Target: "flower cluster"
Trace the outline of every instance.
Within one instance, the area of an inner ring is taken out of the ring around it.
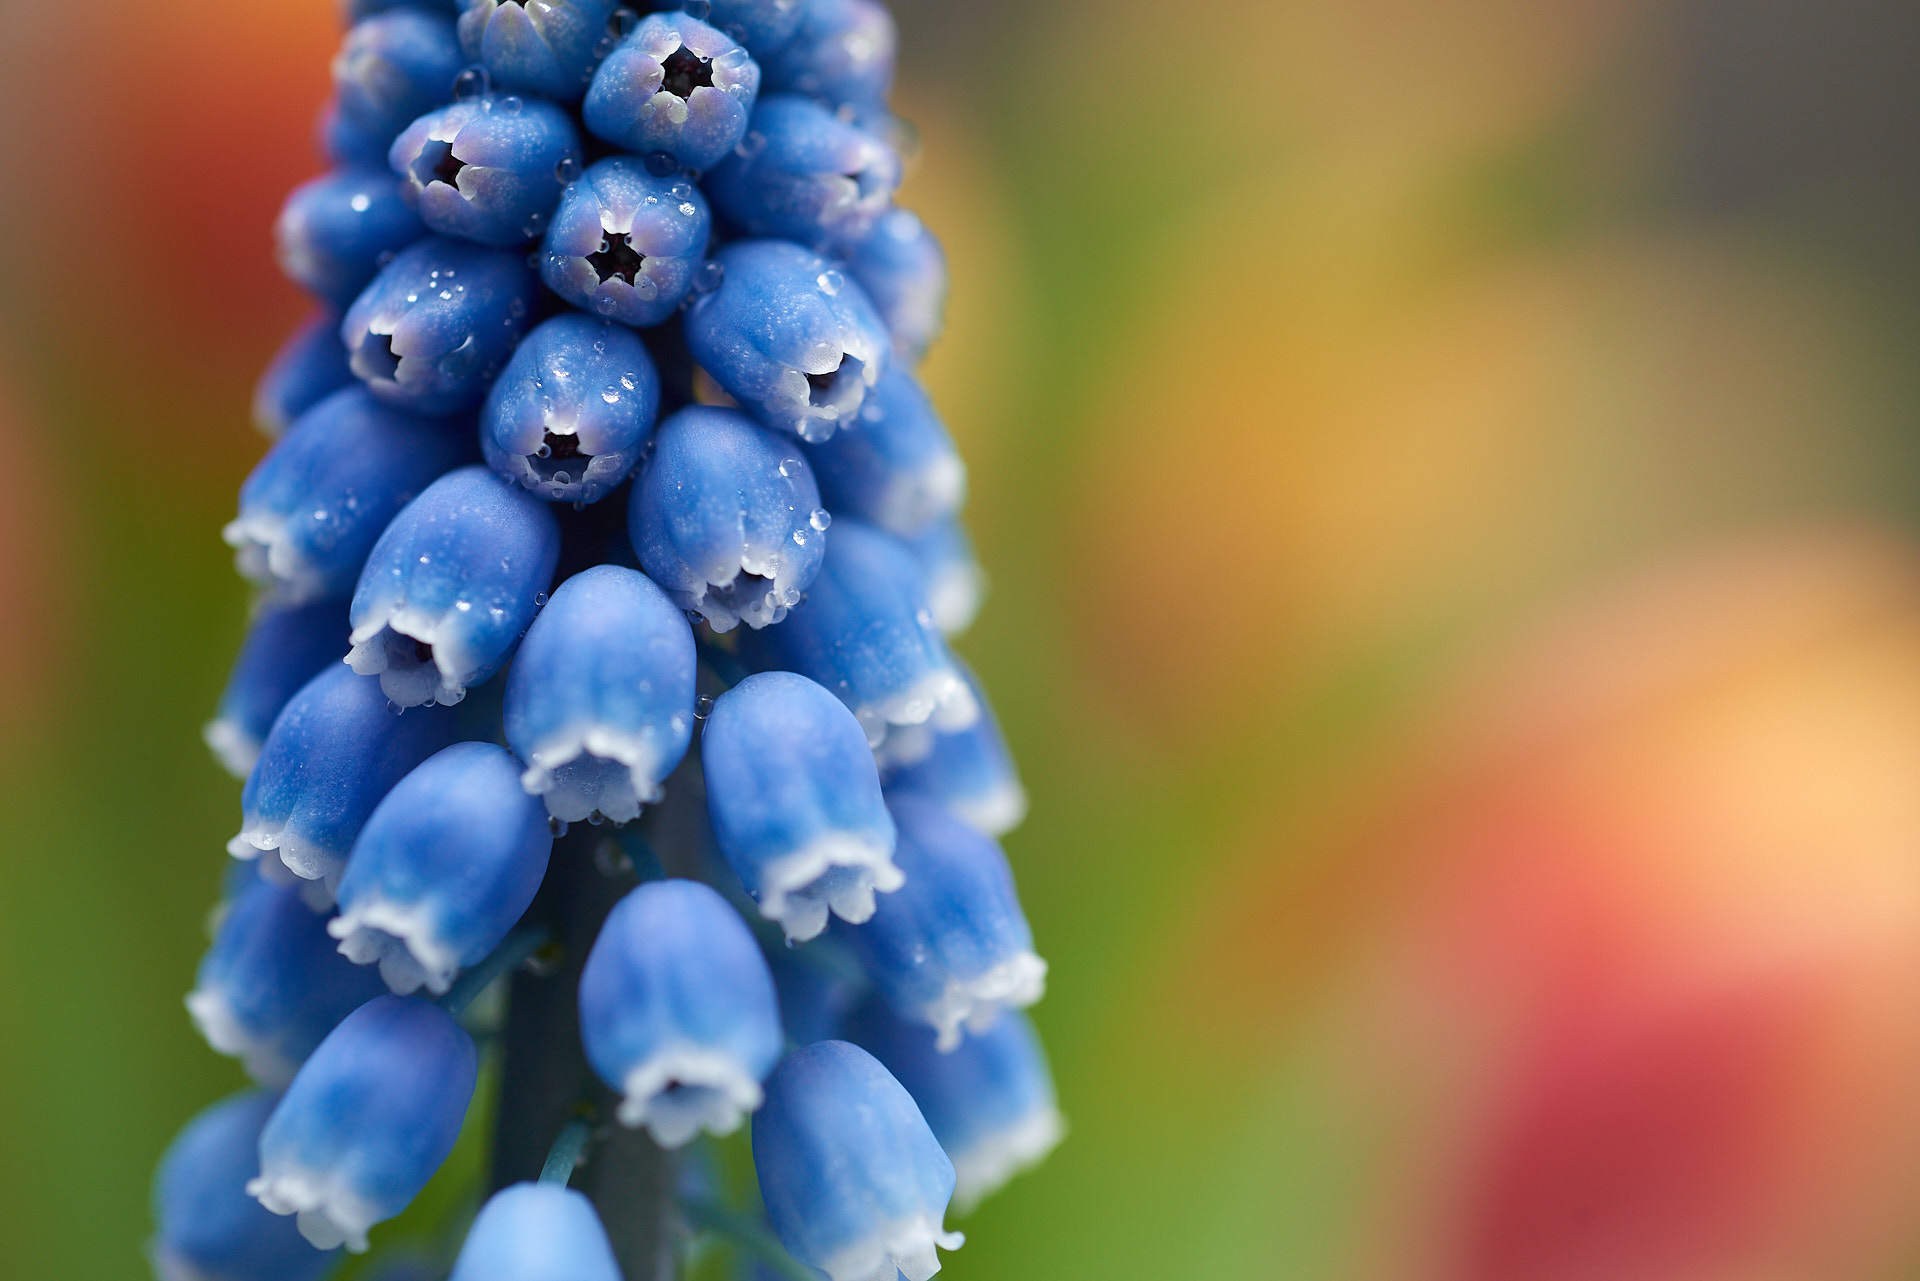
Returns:
[[[347,28],[319,136],[333,170],[292,192],[276,225],[280,264],[317,306],[261,379],[254,410],[271,443],[224,534],[258,593],[254,621],[206,739],[245,784],[225,902],[187,1007],[201,1032],[258,1083],[190,1123],[159,1170],[154,1264],[167,1281],[312,1277],[410,1204],[451,1151],[484,1070],[546,985],[564,984],[565,1036],[545,1052],[581,1061],[579,1097],[532,1099],[503,1087],[496,1125],[556,1146],[539,1183],[496,1177],[450,1272],[456,1281],[614,1281],[631,1204],[596,1203],[566,1183],[584,1145],[631,1128],[668,1153],[751,1124],[760,1206],[700,1209],[694,1177],[678,1177],[687,1222],[733,1229],[836,1281],[923,1281],[961,1240],[943,1221],[1045,1154],[1061,1134],[1045,1060],[1025,1016],[1045,977],[997,838],[1022,818],[1025,795],[979,686],[948,646],[978,605],[980,575],[959,518],[966,472],[914,369],[939,330],[947,268],[935,238],[894,200],[904,130],[888,111],[895,28],[877,0],[702,0],[647,13],[604,0],[342,0]],[[584,932],[561,881],[583,868],[614,884]],[[511,971],[511,1002],[489,1025],[468,1003]]]

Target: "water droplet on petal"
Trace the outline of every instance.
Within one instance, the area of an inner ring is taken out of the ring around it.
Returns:
[[[710,715],[716,700],[712,695],[699,695],[696,699],[694,709],[694,715],[697,720],[706,720]]]
[[[579,178],[582,169],[577,159],[569,154],[561,159],[555,166],[555,176],[558,181],[564,184],[571,184]]]
[[[684,0],[682,11],[695,20],[705,22],[711,14],[711,5],[709,0]]]
[[[489,74],[483,66],[474,65],[466,68],[457,74],[453,83],[453,94],[456,100],[465,101],[482,97],[489,93],[491,88]]]
[[[832,522],[831,513],[824,509],[815,509],[808,518],[809,525],[817,532],[825,532]]]
[[[840,272],[836,270],[830,269],[819,274],[815,282],[821,291],[829,296],[836,296],[844,286],[844,279]]]
[[[604,388],[601,394],[604,402],[610,404],[615,404],[619,402],[620,398],[620,394],[619,389],[613,386],[609,386]]]
[[[702,264],[694,276],[693,287],[696,292],[709,293],[720,288],[725,279],[725,266],[717,261],[709,260]]]
[[[548,593],[543,591],[536,593],[534,600],[535,606],[543,608],[548,602]]]
[[[608,20],[608,33],[617,39],[622,39],[631,34],[638,25],[640,20],[638,13],[634,9],[624,7],[615,10]]]

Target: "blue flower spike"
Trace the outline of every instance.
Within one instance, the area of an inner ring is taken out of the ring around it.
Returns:
[[[460,10],[459,0],[339,0],[337,5],[343,20],[349,23],[374,14],[399,9],[416,9],[455,16]]]
[[[994,715],[976,679],[962,668],[982,712],[972,726],[949,733],[940,733],[925,725],[891,732],[879,752],[884,782],[890,791],[919,793],[937,800],[957,816],[991,837],[999,838],[1019,825],[1026,815],[1027,796]]]
[[[656,432],[653,452],[629,499],[629,532],[640,563],[678,606],[705,619],[714,631],[724,633],[743,622],[756,630],[782,621],[814,579],[824,556],[828,521],[810,468],[793,443],[766,431],[738,411],[693,405],[671,416]]]
[[[832,106],[883,107],[892,85],[898,33],[889,11],[875,0],[803,0],[801,21],[792,39],[764,59],[767,92],[802,94]]]
[[[396,256],[352,303],[339,330],[355,374],[382,400],[427,415],[449,415],[476,405],[520,338],[538,293],[538,279],[521,254],[487,249],[465,241],[435,236],[420,240]]]
[[[481,446],[487,463],[499,476],[548,501],[596,502],[628,476],[654,427],[660,396],[659,378],[646,347],[630,330],[575,313],[567,313],[543,322],[526,337],[489,393],[481,414]]]
[[[625,1126],[645,1125],[656,1141],[669,1148],[681,1147],[701,1131],[729,1134],[763,1101],[762,1082],[780,1056],[783,1042],[773,981],[750,928],[716,891],[699,882],[672,879],[645,883],[627,894],[610,913],[582,971],[579,990],[581,1034],[586,1056],[603,1083],[624,1095],[617,1114]]]
[[[294,1224],[263,1209],[244,1189],[248,1179],[257,1171],[259,1134],[276,1104],[274,1093],[253,1090],[224,1099],[195,1116],[169,1146],[156,1172],[153,1199],[157,1230],[149,1248],[156,1274],[166,1281],[316,1281],[338,1261],[334,1254],[318,1250],[301,1237]]]
[[[636,327],[655,326],[673,315],[690,291],[709,242],[710,214],[704,195],[679,175],[653,176],[637,158],[616,155],[593,164],[564,193],[545,240],[540,268],[543,282],[564,300],[593,314]]]
[[[375,976],[350,964],[335,951],[324,918],[309,909],[298,886],[251,877],[224,907],[213,945],[199,963],[195,987],[185,1003],[196,1027],[214,1050],[240,1059],[249,1076],[267,1087],[283,1088],[324,1037],[353,1009],[386,991]]]
[[[416,117],[453,98],[455,81],[464,62],[451,16],[413,8],[394,8],[364,18],[352,25],[332,63],[334,96],[321,131],[326,150],[337,164],[382,168],[393,139]]]
[[[929,797],[892,793],[888,801],[900,835],[895,857],[906,885],[881,901],[870,921],[847,929],[846,936],[881,995],[898,1014],[934,1028],[941,1051],[959,1046],[964,1031],[985,1032],[1004,1009],[1025,1008],[1043,995],[1046,964],[1033,950],[1031,933],[1019,903],[1005,856],[993,840],[956,817]]]
[[[243,827],[226,847],[235,858],[262,861],[261,874],[268,879],[289,880],[281,868],[304,880],[320,883],[330,897],[362,825],[388,790],[413,768],[455,740],[458,726],[451,714],[434,708],[397,716],[377,681],[356,675],[343,664],[331,664],[292,697],[273,724],[242,794]],[[264,852],[275,852],[277,859],[260,860]]]
[[[325,926],[344,956],[358,965],[376,965],[388,988],[404,996],[424,986],[436,994],[445,994],[459,970],[483,959],[502,941],[532,902],[547,868],[553,840],[544,809],[519,788],[520,765],[507,750],[489,743],[462,742],[440,751],[402,778],[374,810],[360,832],[337,893],[341,913]]]
[[[952,638],[965,632],[976,617],[987,589],[987,578],[976,557],[972,541],[963,523],[956,517],[938,521],[905,542],[920,568],[933,621],[943,634]]]
[[[847,1038],[873,1054],[911,1094],[955,1168],[954,1208],[963,1215],[1019,1173],[1040,1163],[1057,1145],[1065,1132],[1045,1054],[1028,1018],[1017,1010],[1004,1013],[987,1031],[971,1035],[950,1053],[938,1050],[934,1032],[922,1024],[902,1020],[878,1001],[870,1001],[851,1018]]]
[[[646,16],[596,69],[581,111],[587,130],[607,142],[640,154],[665,153],[681,166],[697,171],[707,170],[728,155],[743,136],[760,86],[760,68],[742,47],[723,32],[681,11]]]
[[[295,1215],[300,1234],[322,1250],[341,1245],[356,1253],[368,1250],[367,1232],[375,1223],[394,1217],[410,1203],[452,1150],[478,1077],[475,1044],[448,1013],[419,999],[388,995],[375,998],[348,1015],[305,1062],[263,1128],[259,1143],[259,1174],[245,1185],[248,1193],[274,1214]]]
[[[606,1231],[590,1200],[582,1194],[555,1183],[518,1183],[496,1192],[482,1207],[470,1230],[448,1281],[623,1281]]]
[[[420,218],[403,195],[401,184],[382,169],[340,169],[318,177],[293,190],[275,222],[276,257],[285,276],[331,307],[344,310],[393,256],[426,233]]]
[[[826,687],[853,711],[873,746],[881,745],[893,727],[926,724],[947,732],[966,728],[977,719],[979,707],[936,626],[920,585],[919,570],[907,548],[891,536],[851,519],[832,523],[824,562],[805,599],[779,627],[747,635],[741,642],[741,654],[758,668],[780,668],[800,673]]]
[[[522,244],[541,235],[565,185],[580,168],[581,144],[568,113],[548,101],[508,96],[465,99],[422,115],[399,134],[388,153],[389,165],[428,230],[501,248]]]
[[[827,508],[839,515],[856,517],[904,538],[914,538],[935,522],[956,516],[965,499],[966,469],[944,425],[918,381],[901,367],[891,365],[876,383],[858,415],[826,442],[806,447]]]
[[[479,465],[453,471],[435,482],[394,518],[367,559],[351,604],[348,665],[362,676],[378,676],[381,690],[401,709],[435,702],[452,706],[502,667],[535,614],[557,566],[560,536],[551,509]]]
[[[943,1219],[955,1185],[955,1171],[910,1095],[870,1053],[842,1040],[815,1043],[786,1057],[767,1083],[767,1102],[753,1123],[752,1148],[759,1185],[775,1233],[794,1258],[827,1274],[831,1281],[896,1281],[896,1272],[910,1281],[925,1281],[941,1269],[935,1248],[954,1250],[963,1245],[963,1234],[944,1230]]]
[[[300,416],[331,393],[356,383],[338,335],[339,316],[323,310],[312,314],[280,348],[257,383],[252,400],[252,419],[257,429],[270,439],[281,437]]]
[[[900,160],[883,140],[811,99],[786,94],[763,97],[753,113],[747,134],[731,156],[707,177],[716,209],[750,235],[788,238],[817,249],[843,251],[866,238],[889,207],[901,177]]]
[[[267,588],[285,605],[348,595],[382,529],[399,510],[441,474],[472,457],[472,441],[450,425],[417,417],[381,403],[360,387],[339,390],[307,411],[273,447],[241,486],[238,515],[221,533],[236,552],[236,567],[243,576]]]
[[[943,329],[949,273],[943,248],[921,220],[908,209],[895,208],[882,215],[868,236],[848,254],[848,269],[870,299],[889,329],[896,357],[909,365],[917,365]]]
[[[716,700],[701,737],[709,816],[719,849],[765,917],[780,924],[791,943],[815,938],[825,928],[829,912],[855,924],[874,915],[876,894],[897,891],[905,879],[893,859],[897,834],[882,795],[877,769],[858,720],[829,692],[809,679],[786,672],[754,673]]]
[[[885,367],[891,339],[871,303],[835,262],[784,240],[735,241],[712,257],[720,283],[711,291],[697,295],[685,314],[685,337],[693,357],[724,391],[765,424],[816,443],[827,439],[841,422],[851,420]]]
[[[520,780],[527,793],[541,798],[551,816],[569,823],[597,814],[620,823],[636,817],[642,805],[660,799],[663,782],[685,755],[693,732],[697,659],[692,634],[684,616],[646,576],[621,566],[601,565],[581,572],[563,582],[527,633],[507,679],[504,717],[507,742],[528,765]]]
[[[564,103],[577,101],[585,90],[609,32],[609,21],[619,4],[613,0],[467,0],[457,26],[463,52],[485,68],[497,93],[532,94]]]
[[[782,45],[794,33],[803,15],[802,0],[712,0],[706,20],[746,47],[756,58],[762,58]]]
[[[203,737],[217,758],[235,776],[243,780],[259,756],[261,745],[287,700],[313,676],[345,655],[348,626],[344,602],[332,600],[294,608],[265,608],[254,620],[222,695],[216,715],[203,729]]]

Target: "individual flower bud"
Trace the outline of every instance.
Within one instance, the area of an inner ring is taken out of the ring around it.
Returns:
[[[610,1241],[590,1199],[578,1192],[553,1183],[517,1183],[492,1195],[481,1209],[468,1232],[449,1281],[623,1281]]]
[[[300,688],[276,719],[242,793],[243,827],[227,846],[233,857],[253,861],[264,851],[277,851],[278,859],[262,865],[262,876],[285,879],[277,870],[280,864],[302,879],[322,882],[329,892],[335,886],[363,822],[394,783],[424,760],[455,740],[458,726],[453,715],[435,708],[397,716],[377,682],[357,675],[342,664],[334,664]]]
[[[356,383],[339,336],[339,318],[324,310],[315,312],[297,328],[277,352],[256,384],[252,402],[252,418],[257,429],[268,438],[279,438],[303,413],[334,392]]]
[[[199,964],[195,987],[185,1003],[196,1027],[215,1051],[239,1058],[248,1074],[263,1085],[282,1088],[329,1032],[353,1009],[386,991],[375,975],[349,963],[335,951],[325,920],[305,903],[300,885],[273,883],[251,875],[223,910],[214,942]]]
[[[454,425],[423,419],[380,403],[361,387],[335,392],[306,412],[255,467],[241,487],[238,516],[222,530],[223,539],[236,550],[236,566],[243,577],[272,588],[283,603],[294,604],[349,594],[372,547],[390,518],[437,477],[472,456],[472,441]]]
[[[480,442],[488,465],[501,477],[548,501],[595,502],[627,477],[654,426],[660,397],[659,379],[646,347],[631,330],[569,312],[543,322],[528,334],[491,388],[481,414]]]
[[[388,988],[404,996],[424,986],[438,995],[447,992],[457,971],[481,961],[502,941],[531,904],[547,868],[553,840],[544,810],[518,787],[520,767],[509,751],[490,743],[462,742],[440,751],[403,777],[373,811],[360,831],[337,892],[341,913],[325,925],[343,955],[358,965],[376,964]]]
[[[707,21],[724,31],[744,46],[757,58],[769,53],[786,41],[795,31],[802,16],[801,0],[713,0],[710,6]]]
[[[685,337],[694,360],[740,405],[768,425],[816,442],[829,438],[840,421],[851,420],[884,367],[891,339],[863,292],[829,259],[782,240],[739,241],[720,250],[712,260],[719,275],[718,287],[697,296],[685,314]]]
[[[449,415],[477,404],[522,334],[539,282],[521,254],[481,248],[470,243],[436,236],[423,239],[396,256],[350,306],[339,330],[354,372],[379,398],[422,414]]]
[[[662,782],[684,757],[692,735],[697,660],[691,631],[679,610],[643,574],[618,566],[601,564],[563,581],[526,635],[507,680],[504,716],[507,742],[528,765],[520,781],[528,794],[542,797],[551,816],[572,823],[598,813],[619,823],[637,817],[641,805],[660,799]]]
[[[892,726],[931,722],[941,730],[963,729],[977,717],[978,708],[938,630],[920,588],[919,569],[899,540],[852,519],[833,523],[823,564],[805,599],[779,627],[743,636],[740,653],[758,668],[795,671],[825,686],[854,712],[871,743],[879,746]]]
[[[872,985],[846,943],[831,933],[810,941],[806,947],[782,947],[765,949],[779,1001],[782,1025],[791,1043],[805,1045],[816,1041],[841,1038],[848,1018],[872,995]]]
[[[797,1260],[825,1272],[832,1281],[893,1281],[896,1270],[910,1281],[925,1281],[941,1268],[934,1248],[959,1249],[964,1236],[943,1230],[943,1218],[955,1184],[955,1172],[908,1092],[867,1052],[842,1040],[815,1043],[786,1057],[767,1083],[767,1103],[753,1121],[752,1148],[760,1191],[776,1236]]]
[[[332,63],[334,97],[322,131],[325,148],[336,164],[381,167],[394,137],[419,115],[453,98],[454,82],[464,62],[451,17],[412,8],[394,8],[361,19],[350,29]]]
[[[933,621],[942,633],[950,638],[962,634],[976,617],[987,588],[986,575],[976,558],[971,540],[963,523],[956,517],[937,522],[905,542],[919,567]]]
[[[857,416],[845,423],[829,441],[805,447],[826,504],[836,515],[857,517],[904,538],[912,538],[937,521],[954,517],[965,499],[966,469],[945,427],[917,380],[902,368],[893,365],[877,381]]]
[[[393,142],[387,161],[428,230],[502,248],[522,244],[542,233],[567,180],[578,171],[582,145],[567,113],[550,102],[509,95],[501,98],[470,98],[433,110],[413,121]]]
[[[965,729],[943,734],[926,725],[891,732],[880,750],[883,780],[890,791],[915,793],[936,799],[958,817],[995,839],[1016,828],[1026,814],[1027,796],[994,715],[975,677],[961,664],[961,669],[982,712],[977,720]]]
[[[1046,963],[1033,952],[1031,933],[1019,903],[1005,856],[996,843],[928,797],[893,793],[887,798],[900,835],[894,859],[907,880],[901,889],[880,902],[871,920],[847,930],[846,936],[881,995],[897,1013],[935,1028],[940,1050],[951,1050],[961,1042],[963,1024],[971,1032],[985,1032],[1003,1009],[1031,1006],[1043,995]]]
[[[584,91],[599,55],[596,47],[608,36],[609,20],[619,3],[615,0],[467,0],[457,26],[465,57],[481,64],[489,74],[494,90],[504,93],[531,93],[563,103],[576,101]]]
[[[645,1125],[656,1141],[669,1148],[682,1146],[703,1129],[715,1134],[731,1133],[763,1101],[761,1083],[780,1055],[783,1043],[773,983],[753,933],[718,893],[703,883],[678,879],[645,883],[627,894],[609,913],[582,971],[579,988],[581,1039],[588,1060],[605,1085],[624,1094],[617,1114],[625,1126]]]
[[[215,719],[204,726],[203,737],[214,754],[234,776],[244,779],[257,760],[262,742],[288,699],[318,672],[342,658],[346,650],[347,618],[344,602],[336,600],[289,608],[266,607],[252,623],[219,703]]]
[[[303,1065],[264,1127],[259,1144],[259,1173],[245,1188],[274,1214],[295,1215],[300,1233],[323,1250],[344,1243],[351,1252],[366,1252],[368,1228],[403,1211],[448,1156],[460,1129],[477,1080],[477,1056],[472,1040],[445,1011],[418,999],[387,995],[368,1001],[342,1021]]]
[[[864,922],[875,913],[875,893],[898,891],[904,878],[893,860],[896,833],[881,792],[876,765],[858,720],[830,693],[808,678],[785,671],[752,674],[716,700],[703,732],[701,752],[709,814],[718,848],[767,919],[779,922],[791,943],[814,938],[825,928],[829,911],[850,922]]]
[[[500,669],[537,610],[558,562],[560,534],[551,510],[478,465],[453,471],[431,485],[393,519],[368,557],[351,604],[348,664],[360,675],[378,675],[385,695],[402,709],[434,702],[451,706]]]
[[[812,472],[790,440],[784,442],[736,411],[693,405],[669,417],[655,433],[653,451],[630,495],[628,528],[639,562],[680,608],[701,615],[716,632],[727,632],[743,621],[756,630],[781,621],[814,579],[824,554],[826,522]]]
[[[226,1098],[196,1115],[170,1144],[156,1172],[153,1200],[157,1231],[148,1249],[159,1281],[317,1281],[338,1260],[305,1241],[292,1223],[265,1210],[245,1192],[247,1182],[257,1169],[259,1133],[275,1106],[276,1096],[268,1091],[251,1091]]]
[[[391,257],[426,233],[420,217],[402,195],[401,184],[382,169],[351,168],[332,171],[297,187],[283,205],[274,229],[278,262],[286,277],[335,309],[347,308]]]
[[[762,59],[767,92],[801,94],[832,106],[884,104],[892,85],[897,39],[896,25],[884,5],[871,0],[801,0],[802,18],[792,39]]]
[[[777,94],[759,100],[742,144],[707,176],[706,185],[719,212],[751,235],[786,238],[819,249],[852,246],[868,236],[890,203],[901,176],[899,159],[885,142],[810,99]]]
[[[544,243],[540,273],[547,286],[566,301],[589,312],[639,328],[660,324],[675,312],[691,288],[709,241],[710,215],[705,195],[681,176],[653,176],[639,159],[616,155],[595,163],[564,191]]]
[[[867,294],[889,330],[895,356],[908,364],[917,364],[943,329],[948,280],[946,257],[938,241],[914,213],[896,207],[881,216],[870,233],[850,251],[847,261],[849,272]]]
[[[608,55],[595,72],[581,108],[586,130],[615,146],[641,154],[665,152],[681,165],[697,171],[713,167],[741,141],[759,87],[760,69],[745,50],[723,32],[682,12],[650,14]]]
[[[938,1050],[934,1032],[922,1024],[904,1021],[876,1000],[865,1004],[849,1021],[847,1038],[872,1053],[910,1093],[955,1168],[954,1208],[964,1214],[1019,1173],[1041,1162],[1059,1142],[1065,1130],[1045,1054],[1028,1018],[1017,1010],[1004,1013],[987,1031],[972,1035],[949,1053]]]

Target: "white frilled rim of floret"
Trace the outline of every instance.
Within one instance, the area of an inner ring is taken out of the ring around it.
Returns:
[[[964,503],[967,475],[964,463],[956,453],[943,451],[936,454],[917,470],[903,471],[892,478],[879,497],[874,519],[883,528],[909,535],[933,521],[957,512]]]
[[[261,512],[245,512],[222,528],[222,539],[235,550],[235,562],[238,572],[250,581],[274,588],[276,598],[290,605],[305,603],[322,595],[326,584],[323,576],[301,551],[293,539],[288,520],[283,516]]]
[[[261,751],[262,741],[231,718],[221,717],[204,724],[202,732],[203,740],[219,762],[236,778],[243,779],[249,774]]]
[[[363,1254],[369,1247],[367,1231],[381,1217],[377,1208],[347,1185],[342,1175],[321,1173],[293,1163],[277,1163],[246,1184],[246,1191],[268,1210],[279,1215],[295,1215],[297,1228],[305,1239],[320,1250],[332,1249],[344,1244],[349,1251]]]
[[[806,442],[818,444],[830,439],[841,422],[852,420],[879,375],[883,349],[851,326],[841,334],[839,342],[822,341],[812,345],[796,365],[781,370],[774,390],[767,396],[767,408],[782,417],[790,419],[794,431]],[[845,370],[834,383],[833,400],[823,406],[812,403],[814,391],[807,375],[822,375]],[[839,285],[827,289],[840,273],[830,270],[821,274],[821,291],[837,294]],[[857,373],[857,379],[847,379],[846,373]],[[849,360],[857,367],[846,371]]]
[[[955,816],[989,836],[998,838],[1013,830],[1024,820],[1028,806],[1027,792],[1019,782],[1008,779],[1000,782],[974,795],[948,798],[947,807]]]
[[[284,1088],[293,1078],[300,1063],[288,1057],[278,1043],[257,1036],[238,1018],[223,988],[202,986],[197,988],[185,998],[185,1005],[196,1028],[214,1051],[240,1059],[247,1074],[258,1083],[275,1089]]]
[[[818,936],[826,927],[829,911],[852,924],[862,924],[874,915],[876,893],[892,893],[905,883],[904,873],[894,864],[890,848],[858,833],[835,831],[818,836],[804,847],[767,862],[760,870],[757,898],[762,916],[779,923],[790,942],[803,942]]]
[[[979,718],[980,708],[972,689],[951,666],[944,666],[927,673],[906,689],[886,698],[854,709],[871,747],[878,748],[884,743],[892,727],[928,725],[937,732],[952,733],[971,727]]]
[[[722,1050],[690,1044],[679,1044],[663,1049],[628,1070],[622,1082],[624,1096],[618,1108],[619,1121],[630,1128],[644,1125],[659,1144],[669,1149],[681,1147],[703,1130],[721,1136],[737,1130],[745,1116],[760,1107],[764,1096],[759,1080],[733,1055]]]
[[[930,574],[926,589],[931,614],[935,624],[945,636],[954,637],[968,629],[978,614],[987,586],[984,571],[972,560],[960,559],[938,566]]]
[[[596,452],[578,473],[557,470],[550,476],[543,476],[536,464],[540,460],[538,453],[519,453],[508,455],[516,482],[529,491],[542,492],[557,500],[574,495],[597,496],[618,481],[633,455],[626,452]],[[577,423],[557,421],[550,411],[541,436],[543,446],[546,431],[560,436],[577,435]],[[627,289],[625,282],[615,278],[614,282]]]
[[[1047,963],[1032,951],[1022,951],[979,975],[966,979],[949,979],[940,997],[923,1007],[920,1016],[937,1030],[937,1048],[943,1052],[956,1048],[962,1040],[962,1027],[976,1034],[988,1030],[1003,1010],[1024,1008],[1037,1002],[1044,994]]]
[[[662,796],[663,755],[650,734],[625,732],[600,725],[591,725],[553,736],[531,752],[520,782],[528,794],[542,797],[550,816],[568,823],[584,820],[596,812],[617,823],[637,818],[642,805],[657,802]],[[687,728],[676,713],[673,728],[677,734]]]
[[[949,1154],[955,1170],[954,1209],[963,1216],[1016,1175],[1040,1163],[1056,1147],[1065,1135],[1065,1121],[1054,1105],[1043,1104],[1003,1128],[982,1137],[965,1148]]]
[[[255,818],[227,843],[230,856],[243,861],[256,862],[261,878],[278,886],[304,880],[302,899],[315,911],[330,910],[344,867],[345,860],[304,837],[289,824]],[[278,857],[262,858],[264,853],[273,853]]]
[[[326,923],[329,934],[340,941],[338,951],[356,965],[377,964],[382,978],[393,993],[406,996],[424,986],[437,995],[447,992],[460,967],[457,951],[439,938],[435,920],[424,902],[400,903],[375,894],[360,896],[354,904]]]
[[[478,607],[463,598],[444,611],[430,612],[401,603],[376,613],[349,633],[351,648],[345,660],[358,675],[379,675],[382,692],[401,709],[435,702],[450,707],[466,697],[466,682],[474,675],[477,667],[469,653],[462,617]],[[432,647],[431,663],[420,661],[415,641]]]
[[[725,633],[743,622],[755,630],[782,622],[792,607],[800,602],[801,592],[795,581],[794,569],[782,551],[743,547],[737,559],[705,571],[708,576],[687,590],[675,589],[669,592],[678,607],[700,614],[715,632]],[[794,534],[795,541],[803,545],[808,535],[802,530]]]
[[[833,1281],[896,1281],[896,1272],[910,1281],[926,1281],[941,1269],[935,1247],[951,1251],[964,1245],[963,1233],[944,1231],[940,1217],[925,1212],[885,1223],[855,1243],[850,1244],[819,1264]]]

